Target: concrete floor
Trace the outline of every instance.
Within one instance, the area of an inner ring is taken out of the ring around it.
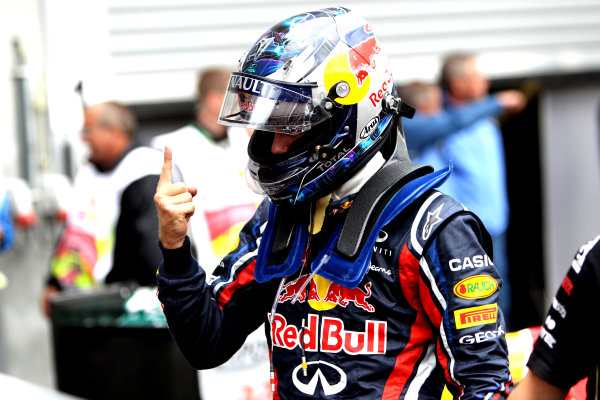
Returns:
[[[47,271],[49,258],[55,242],[56,227],[46,224],[40,224],[31,230],[17,232],[15,249],[0,255],[0,271],[4,273],[8,280],[7,286],[0,291],[0,372],[47,388],[54,388],[54,374],[50,322],[41,311],[40,296]]]

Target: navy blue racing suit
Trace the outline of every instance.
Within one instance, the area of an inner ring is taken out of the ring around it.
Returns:
[[[256,257],[271,205],[266,199],[240,233],[239,243],[223,261],[207,283],[205,274],[190,254],[188,238],[182,248],[163,251],[164,260],[158,272],[158,292],[171,333],[182,352],[193,367],[203,369],[221,365],[240,348],[248,334],[264,323],[273,369],[273,399],[335,398],[340,399],[440,399],[445,384],[456,399],[504,399],[512,386],[508,365],[503,316],[496,304],[502,282],[491,260],[491,241],[480,220],[451,198],[431,189],[414,201],[379,231],[366,274],[358,286],[350,289],[316,275],[310,276],[310,264],[327,238],[346,218],[352,198],[329,204],[322,230],[310,238],[297,271],[290,276],[261,283],[255,280]]]

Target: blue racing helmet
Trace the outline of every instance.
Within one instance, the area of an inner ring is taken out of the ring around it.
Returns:
[[[249,144],[248,178],[252,189],[267,196],[276,205],[292,205],[318,198],[332,191],[350,178],[387,143],[395,147],[397,111],[394,106],[398,103],[389,62],[367,22],[346,8],[336,7],[296,15],[277,24],[264,33],[240,60],[238,72],[232,74],[219,118],[221,124],[255,129]],[[286,154],[273,154],[270,149],[276,133],[298,136]]]

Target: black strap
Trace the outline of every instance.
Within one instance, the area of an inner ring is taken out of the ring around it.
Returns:
[[[353,261],[358,256],[379,216],[393,195],[407,183],[417,178],[433,171],[432,167],[415,164],[408,161],[392,160],[370,178],[359,192],[354,200],[344,223],[335,251],[340,255]]]
[[[297,227],[301,220],[302,216],[306,215],[305,207],[301,206],[289,207],[282,207],[284,206],[278,208],[278,213],[274,223],[274,233],[271,252],[267,264],[270,265],[276,265],[284,263],[288,256],[292,245],[292,241]]]

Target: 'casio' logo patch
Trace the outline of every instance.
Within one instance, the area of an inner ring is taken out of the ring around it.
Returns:
[[[449,262],[449,267],[451,271],[461,271],[459,270],[478,268],[494,265],[492,261],[486,253],[482,255],[476,255],[472,257],[465,257],[463,260],[459,259],[451,259]]]
[[[496,291],[498,284],[496,280],[490,276],[486,275],[475,275],[462,280],[455,285],[453,290],[455,295],[461,298],[468,299],[476,299],[488,297]]]

